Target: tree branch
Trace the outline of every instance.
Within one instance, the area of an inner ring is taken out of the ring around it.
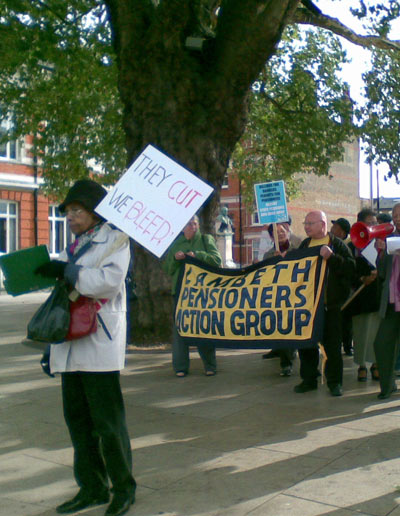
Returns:
[[[256,78],[265,62],[274,51],[288,20],[291,20],[299,0],[282,0],[278,2],[271,0],[227,0],[221,4],[221,11],[218,17],[214,54],[214,64],[218,76],[225,82],[224,89],[229,88],[237,93],[247,91],[249,86]]]
[[[355,32],[335,18],[330,17],[322,14],[317,15],[307,9],[300,8],[296,10],[292,19],[292,23],[311,25],[329,30],[337,35],[341,36],[354,44],[367,48],[377,48],[385,50],[400,50],[400,40],[390,40],[372,35],[360,35]]]
[[[302,109],[288,109],[284,107],[284,103],[279,102],[271,96],[267,94],[265,90],[261,90],[261,93],[266,101],[270,103],[280,112],[285,115],[302,114],[307,115],[311,115],[313,111],[309,111]]]

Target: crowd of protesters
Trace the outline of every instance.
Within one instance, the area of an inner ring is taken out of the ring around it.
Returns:
[[[379,382],[381,390],[378,397],[385,400],[397,389],[395,380],[400,368],[398,340],[400,320],[400,256],[387,254],[386,239],[379,238],[374,241],[376,259],[366,258],[360,249],[351,242],[350,236],[351,224],[346,218],[331,220],[330,227],[325,212],[318,210],[308,212],[303,222],[306,238],[302,238],[291,231],[291,218],[285,222],[276,224],[276,236],[274,237],[272,223],[267,229],[273,246],[262,256],[263,260],[278,255],[283,257],[292,250],[319,246],[321,258],[327,262],[327,281],[324,302],[324,328],[321,346],[298,350],[301,382],[293,388],[295,392],[301,394],[318,389],[318,378],[324,375],[331,396],[341,396],[343,392],[343,354],[352,357],[358,366],[357,377],[358,382],[367,382],[370,373],[372,381]],[[190,242],[196,239],[201,243],[198,251],[188,253],[201,259],[203,252],[206,262],[210,260],[201,247],[205,245],[197,226],[195,234],[185,236],[185,232],[169,253],[164,269],[171,274],[177,271],[182,263],[182,256],[191,249]],[[377,213],[366,207],[357,214],[357,221],[368,227],[393,220],[394,229],[393,236],[400,234],[400,204],[394,206],[392,215]],[[269,351],[261,356],[265,359],[280,358],[280,376],[292,376],[294,362],[297,353],[290,349]],[[186,376],[188,372],[188,348],[185,354],[185,365],[177,364],[176,338],[174,338],[174,369],[177,376]],[[216,361],[214,353],[211,367],[202,355],[205,371],[208,375],[216,373]],[[324,371],[320,367],[320,348],[326,357]],[[180,347],[187,347],[181,340]],[[214,255],[216,249],[213,242]]]

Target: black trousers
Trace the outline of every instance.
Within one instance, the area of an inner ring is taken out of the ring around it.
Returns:
[[[349,352],[352,348],[353,335],[352,326],[352,317],[349,313],[345,311],[345,313],[342,312],[342,336],[343,348],[344,352]]]
[[[114,491],[129,494],[133,493],[136,487],[136,483],[132,475],[132,457],[129,437],[126,424],[124,405],[120,385],[120,378],[119,371],[113,372],[74,372],[62,374],[62,388],[64,415],[70,434],[74,450],[74,474],[78,486],[88,492],[97,495],[101,492],[108,491],[110,479]]]
[[[374,343],[374,349],[379,373],[379,377],[381,392],[386,395],[390,394],[395,384],[395,379],[394,370],[398,355],[398,340],[400,332],[400,312],[395,312],[393,304],[388,304],[387,311],[385,316],[381,321]]]
[[[280,360],[280,367],[283,368],[287,367],[291,367],[295,356],[295,352],[293,350],[287,349],[283,349],[278,351],[279,356]]]
[[[343,360],[341,350],[342,337],[341,324],[342,319],[340,307],[334,307],[325,310],[324,320],[323,344],[327,357],[327,361],[325,369],[325,374],[328,387],[332,387],[338,384],[342,385],[343,377]],[[299,349],[300,365],[300,375],[303,380],[308,383],[315,383],[319,374],[318,370],[319,358],[319,352],[318,348]]]

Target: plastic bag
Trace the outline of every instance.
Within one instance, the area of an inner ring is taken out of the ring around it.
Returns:
[[[27,332],[27,338],[41,342],[56,343],[60,343],[66,340],[67,335],[70,323],[70,302],[68,296],[68,290],[65,281],[58,280],[51,294],[43,304],[39,308],[34,315],[28,325]]]

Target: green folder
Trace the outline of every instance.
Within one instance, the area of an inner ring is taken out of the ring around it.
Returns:
[[[0,256],[0,266],[4,275],[4,286],[8,294],[15,296],[51,287],[55,285],[55,278],[46,278],[40,275],[33,273],[38,266],[50,261],[50,257],[48,251],[47,246],[43,245],[38,246],[24,249]]]

